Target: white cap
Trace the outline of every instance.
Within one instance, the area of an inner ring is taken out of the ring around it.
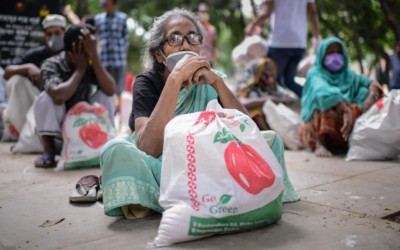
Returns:
[[[45,29],[49,27],[54,26],[58,27],[65,28],[66,24],[66,20],[64,16],[56,14],[51,14],[46,16],[42,23],[43,29]]]

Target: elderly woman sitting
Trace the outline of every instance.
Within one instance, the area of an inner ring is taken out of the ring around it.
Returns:
[[[301,102],[302,106],[301,114],[305,124],[302,128],[300,134],[302,142],[312,150],[318,157],[331,157],[333,153],[343,153],[347,150],[348,144],[348,139],[355,121],[360,115],[366,111],[378,100],[383,96],[383,92],[379,83],[349,69],[349,63],[346,48],[342,41],[338,38],[332,37],[324,40],[321,44],[317,52],[315,66],[308,72],[304,88]]]
[[[145,49],[145,57],[147,61],[147,71],[138,75],[135,81],[133,92],[133,106],[129,125],[133,132],[131,136],[113,139],[104,147],[101,157],[101,165],[103,181],[103,202],[106,215],[119,216],[123,215],[127,218],[137,218],[145,216],[152,210],[159,212],[164,211],[158,201],[160,193],[160,179],[164,138],[164,130],[168,122],[178,115],[201,111],[205,110],[208,102],[216,98],[224,108],[236,109],[247,114],[245,109],[229,89],[221,77],[212,70],[208,61],[205,57],[197,56],[200,52],[203,40],[203,31],[192,12],[180,9],[176,9],[168,12],[156,19],[150,31],[150,36]],[[274,132],[264,134],[282,167],[285,174],[285,190],[283,196],[286,202],[300,199],[294,190],[287,176],[283,154],[283,144],[281,140]],[[182,53],[186,54],[181,60],[176,60]]]
[[[296,98],[289,95],[287,91],[277,83],[277,65],[271,58],[261,58],[255,60],[247,67],[245,76],[240,84],[238,94],[239,99],[249,112],[251,117],[256,123],[260,130],[266,130],[270,129],[265,116],[262,110],[263,105],[266,101],[270,100],[276,103],[283,103],[288,105],[296,101]]]

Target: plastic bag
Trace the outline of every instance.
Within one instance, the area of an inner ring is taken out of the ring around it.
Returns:
[[[63,123],[63,146],[61,155],[61,159],[58,163],[56,170],[68,170],[77,168],[92,167],[99,167],[99,158],[103,145],[115,136],[115,130],[108,117],[107,109],[102,105],[98,103],[91,105],[85,102],[79,102],[72,107],[68,112]]]
[[[1,139],[3,142],[16,141],[18,140],[19,136],[19,132],[11,122],[7,114],[7,108],[2,112],[3,130],[3,134]]]
[[[273,223],[280,219],[282,212],[282,206],[281,195],[283,191],[283,176],[281,167],[258,128],[251,118],[236,110],[222,109],[215,101],[211,101],[206,111],[177,116],[167,124],[165,130],[159,203],[165,209],[157,235],[152,246],[163,246],[175,243],[197,239],[215,234],[223,234],[253,229]]]
[[[347,154],[346,160],[386,160],[395,159],[400,157],[400,90],[392,90],[387,97],[381,99],[366,112],[356,120],[355,124],[352,131],[349,142],[350,146],[349,150]]]
[[[268,49],[268,45],[267,41],[260,36],[258,35],[251,35],[253,36],[249,36],[245,37],[243,41],[237,46],[233,49],[232,54],[232,58],[234,62],[239,63],[245,64],[253,60],[254,59],[264,57],[267,55]]]
[[[26,116],[26,121],[23,127],[22,128],[19,138],[15,146],[11,149],[12,153],[42,153],[44,150],[42,143],[41,143],[39,135],[36,130],[36,126],[33,109],[34,105],[32,105],[29,109]]]
[[[296,76],[305,78],[310,68],[314,66],[316,58],[316,56],[313,52],[312,54],[310,54],[300,61],[300,63],[299,63]]]
[[[274,130],[281,137],[286,147],[292,150],[297,150],[305,147],[301,142],[299,135],[299,130],[303,124],[303,122],[298,114],[283,104],[282,103],[276,104],[270,100],[265,102],[262,109],[266,117],[267,122],[273,131]]]

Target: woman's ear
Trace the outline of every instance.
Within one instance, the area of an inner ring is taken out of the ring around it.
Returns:
[[[159,48],[153,50],[155,51],[153,52],[155,56],[158,63],[161,63],[165,60],[164,57],[161,52]]]

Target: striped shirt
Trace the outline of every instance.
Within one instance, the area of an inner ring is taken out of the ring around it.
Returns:
[[[107,13],[101,13],[95,16],[95,20],[96,28],[96,32],[98,36],[100,44],[100,58],[102,62],[104,67],[109,68],[121,68],[126,66],[126,62],[127,52],[129,44],[129,33],[127,27],[127,14],[117,11],[111,16],[107,15]]]

